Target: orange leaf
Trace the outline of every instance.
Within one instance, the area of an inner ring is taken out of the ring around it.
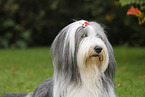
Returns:
[[[143,77],[144,76],[139,76],[140,81]]]
[[[14,67],[11,67],[10,70],[11,71],[13,72],[15,69]]]
[[[138,19],[138,20],[139,25],[143,24],[142,23],[140,19]]]
[[[123,85],[123,83],[120,83],[117,85],[118,87]]]
[[[31,76],[33,76],[33,73],[31,72],[28,74]]]

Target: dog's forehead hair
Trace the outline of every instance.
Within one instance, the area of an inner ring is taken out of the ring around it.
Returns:
[[[92,36],[96,36],[97,34],[97,33],[93,27],[88,25],[87,30],[86,28],[88,35]]]
[[[103,29],[101,26],[97,27],[95,27],[91,25],[87,25],[86,27],[80,27],[76,30],[75,37],[80,38],[82,36],[84,35],[82,34],[86,34],[88,36],[103,36],[102,33],[103,35],[104,31],[99,29]]]
[[[86,28],[79,27],[76,32],[76,36],[80,37],[81,36],[84,34],[88,34]]]

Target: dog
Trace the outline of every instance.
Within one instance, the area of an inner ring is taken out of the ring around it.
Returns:
[[[61,30],[54,40],[51,47],[53,54],[53,59],[54,73],[52,78],[47,79],[42,83],[40,85],[33,93],[12,94],[12,93],[5,94],[3,97],[116,97],[115,94],[114,86],[115,66],[116,63],[114,55],[112,46],[108,40],[104,30],[98,23],[94,22],[89,22],[85,20],[80,20],[72,23],[67,26]]]

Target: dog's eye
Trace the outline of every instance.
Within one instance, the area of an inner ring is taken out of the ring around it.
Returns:
[[[103,38],[99,35],[97,35],[97,37],[103,40]]]
[[[87,34],[84,34],[80,37],[84,38],[88,36]]]

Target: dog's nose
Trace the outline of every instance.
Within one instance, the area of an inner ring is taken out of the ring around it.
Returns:
[[[93,49],[97,52],[96,53],[100,54],[98,53],[101,53],[102,49],[102,47],[101,46],[97,46]]]

